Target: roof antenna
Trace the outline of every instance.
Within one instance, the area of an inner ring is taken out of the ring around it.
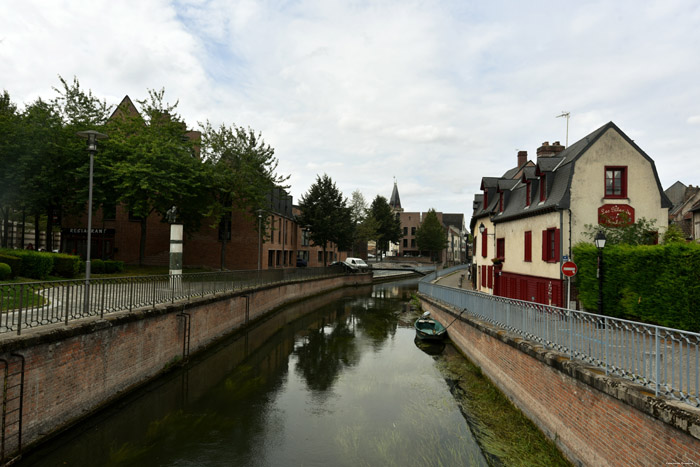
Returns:
[[[566,119],[566,138],[565,147],[568,147],[568,130],[569,124],[570,112],[564,111],[562,111],[561,115],[559,115],[555,118],[565,117]]]

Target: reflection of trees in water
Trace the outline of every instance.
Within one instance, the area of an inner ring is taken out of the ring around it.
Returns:
[[[308,387],[313,390],[322,391],[328,390],[333,384],[342,368],[356,365],[359,358],[359,354],[354,341],[354,330],[350,327],[351,319],[344,319],[340,318],[332,325],[323,325],[316,329],[310,329],[304,339],[304,343],[295,348],[294,353],[297,357],[296,372],[305,380]]]
[[[371,339],[374,348],[380,347],[387,338],[395,335],[398,324],[396,313],[400,306],[397,301],[381,301],[376,301],[371,308],[358,307],[353,310],[355,318],[355,326]]]

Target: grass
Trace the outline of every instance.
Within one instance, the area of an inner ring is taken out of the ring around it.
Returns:
[[[22,282],[19,280],[15,280],[11,281],[6,281],[0,284],[0,311],[8,311],[19,307],[21,302],[23,307],[32,306],[41,306],[45,304],[45,299],[40,295],[33,292],[33,289],[16,287],[11,284],[14,282]]]
[[[553,441],[546,437],[536,425],[530,420],[482,373],[481,369],[472,363],[455,348],[448,346],[452,351],[444,352],[444,366],[441,370],[445,376],[452,384],[453,393],[460,404],[476,438],[484,453],[497,459],[504,465],[513,466],[571,466],[569,462],[558,449]]]

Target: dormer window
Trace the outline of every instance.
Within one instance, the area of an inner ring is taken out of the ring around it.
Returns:
[[[486,209],[488,206],[488,191],[486,190],[484,190],[483,199],[484,203],[483,205],[483,209]]]
[[[627,198],[627,167],[609,167],[605,166],[605,198]]]
[[[547,191],[546,174],[542,173],[540,176],[540,202],[542,202],[546,200],[547,196]]]
[[[502,213],[504,209],[504,194],[501,190],[499,193],[499,213]]]
[[[526,182],[526,195],[525,206],[530,206],[531,202],[531,189],[532,189],[530,180],[529,180],[527,181]]]

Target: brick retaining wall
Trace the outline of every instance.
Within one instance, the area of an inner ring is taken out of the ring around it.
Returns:
[[[470,318],[455,321],[448,330],[451,339],[515,404],[553,440],[569,459],[578,465],[602,466],[607,465],[666,465],[682,463],[700,466],[700,410],[678,402],[655,397],[644,388],[626,380],[601,374],[601,370],[570,359],[566,355],[548,350],[498,328]],[[448,307],[421,296],[422,306],[447,326],[458,314]]]
[[[153,378],[182,357],[186,318],[180,314],[186,313],[191,321],[190,346],[191,354],[244,326],[246,318],[246,294],[249,301],[249,320],[254,321],[280,306],[313,295],[346,286],[371,284],[372,274],[359,274],[311,281],[303,281],[265,287],[253,291],[226,294],[151,308],[110,314],[103,319],[89,319],[72,322],[69,326],[57,325],[25,330],[21,336],[4,336],[0,342],[0,358],[10,362],[11,375],[21,361],[14,354],[23,355],[25,362],[22,445],[27,446],[93,412],[122,394]],[[10,425],[6,433],[5,454],[17,449],[17,425]]]

